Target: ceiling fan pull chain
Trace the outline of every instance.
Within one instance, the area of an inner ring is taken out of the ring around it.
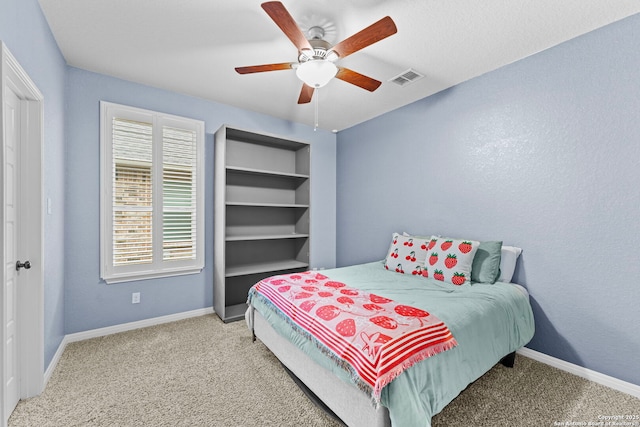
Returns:
[[[317,131],[319,119],[318,120],[319,115],[318,111],[319,107],[319,89],[316,89],[316,95],[314,101],[314,131]]]

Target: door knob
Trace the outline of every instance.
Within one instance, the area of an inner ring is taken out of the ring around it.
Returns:
[[[31,267],[30,261],[20,262],[19,259],[16,263],[16,269],[18,272],[21,268],[30,269]]]

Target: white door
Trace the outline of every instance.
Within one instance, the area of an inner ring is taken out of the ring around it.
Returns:
[[[0,40],[0,266],[0,321],[0,340],[2,351],[0,358],[0,427],[5,427],[8,419],[19,399],[27,398],[41,393],[44,386],[44,309],[43,190],[42,165],[44,97],[4,44]],[[23,262],[30,261],[31,269],[24,267],[17,271],[17,260]]]
[[[18,205],[19,197],[18,187],[20,174],[19,168],[20,164],[20,101],[13,91],[7,90],[5,94],[4,116],[5,122],[5,150],[4,177],[5,193],[4,250],[5,256],[4,323],[6,328],[3,342],[5,358],[4,368],[5,391],[4,414],[8,418],[18,402],[20,395],[18,346],[17,337],[17,288],[21,272],[16,271],[18,248],[17,234],[20,230],[18,220],[20,218]]]

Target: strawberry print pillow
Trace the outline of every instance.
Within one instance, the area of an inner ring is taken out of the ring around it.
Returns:
[[[404,236],[395,232],[392,236],[392,241],[387,254],[384,265],[387,270],[393,271],[404,274],[422,275],[427,253],[427,246],[430,240],[413,236]]]
[[[474,257],[479,245],[479,241],[432,236],[427,246],[428,250],[422,274],[426,277],[450,283],[458,286],[471,282],[471,269]]]

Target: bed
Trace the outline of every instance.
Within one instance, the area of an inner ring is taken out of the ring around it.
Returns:
[[[412,365],[381,389],[377,400],[354,384],[353,373],[335,361],[318,343],[303,334],[274,306],[255,296],[249,298],[246,320],[253,332],[297,378],[348,426],[430,426],[431,417],[438,413],[472,382],[484,374],[496,364],[522,347],[533,337],[534,329],[533,317],[527,293],[521,286],[497,281],[491,284],[468,282],[459,287],[423,274],[398,274],[386,260],[321,271],[324,276],[364,292],[382,296],[404,305],[427,311],[445,323],[458,344]],[[418,259],[418,263],[429,266],[428,260]]]

